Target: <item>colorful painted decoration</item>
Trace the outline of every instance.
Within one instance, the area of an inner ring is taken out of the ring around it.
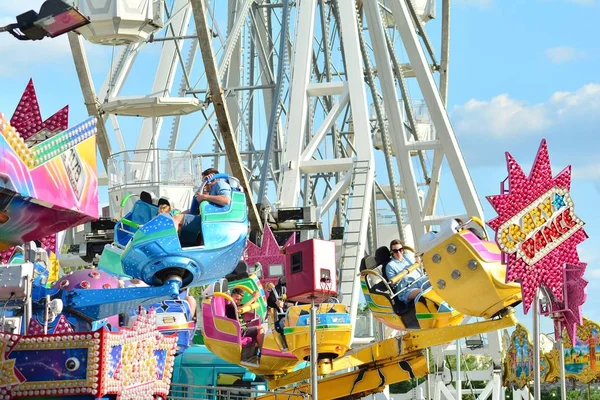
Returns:
[[[533,346],[529,338],[528,332],[523,325],[517,323],[515,331],[511,334],[508,350],[506,351],[505,364],[505,386],[513,386],[520,389],[528,385],[533,379],[534,374],[533,367]]]
[[[96,122],[94,118],[90,118],[66,130],[67,118],[66,109],[48,120],[41,123],[38,104],[31,81],[10,122],[0,113],[0,190],[0,248],[2,261],[8,261],[15,251],[9,248],[34,240],[47,238],[55,233],[97,218],[98,214],[98,198],[96,164],[96,147],[95,142]],[[42,243],[55,252],[56,241],[50,238]],[[37,134],[44,131],[43,137]]]
[[[600,377],[600,345],[598,335],[600,331],[600,326],[594,322],[584,318],[583,325],[577,327],[577,334],[573,343],[567,336],[565,337],[564,354],[565,369],[567,378],[575,379],[583,383],[588,383]]]
[[[512,387],[516,389],[522,389],[529,385],[534,379],[533,345],[529,337],[529,333],[523,325],[517,324],[513,333],[509,337],[507,332],[504,333],[502,338],[503,346],[502,359],[503,357],[503,385],[507,387]],[[548,353],[544,353],[540,354],[540,376],[542,382],[554,382],[560,378],[560,360],[558,350],[553,350]]]
[[[503,253],[507,266],[506,282],[517,281],[521,284],[524,312],[527,313],[540,285],[544,285],[558,301],[563,301],[563,271],[565,263],[579,263],[579,258],[576,246],[586,239],[587,235],[583,229],[584,222],[576,216],[573,201],[570,196],[571,168],[567,167],[553,179],[546,141],[543,139],[528,178],[524,173],[520,166],[510,154],[506,152],[509,186],[508,191],[488,198],[499,216],[487,223],[496,233],[496,241]]]
[[[0,333],[0,396],[5,399],[6,397],[13,386],[20,384],[24,379],[24,378],[15,367],[15,360],[7,359],[6,355],[11,351],[14,346],[18,336],[14,335]]]
[[[86,395],[98,398],[108,395],[116,395],[116,399],[123,400],[144,399],[159,396],[166,398],[170,385],[177,341],[176,335],[167,336],[160,333],[156,327],[154,310],[146,311],[142,309],[132,328],[123,328],[118,332],[110,332],[104,328],[93,332],[73,332],[65,321],[50,334],[36,333],[23,336],[19,335],[0,334],[0,398],[36,398],[48,396],[55,398]]]

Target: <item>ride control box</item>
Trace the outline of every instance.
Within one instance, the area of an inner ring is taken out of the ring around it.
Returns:
[[[31,292],[31,279],[33,276],[33,263],[24,263],[22,264],[16,264],[0,265],[0,301],[23,301]],[[0,303],[0,309],[3,307]]]
[[[285,270],[287,300],[295,302],[310,303],[313,298],[317,303],[325,300],[332,296],[337,295],[337,285],[335,243],[331,241],[327,241],[315,239],[311,239],[287,247],[285,251],[286,255]]]

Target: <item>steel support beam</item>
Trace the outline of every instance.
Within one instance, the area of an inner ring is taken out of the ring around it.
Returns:
[[[417,35],[415,26],[411,17],[409,7],[405,0],[389,0],[389,6],[393,13],[396,23],[396,27],[399,32],[422,93],[436,130],[439,139],[442,143],[446,157],[466,210],[468,214],[483,219],[483,209],[468,171],[464,158],[460,149],[444,105]]]
[[[254,202],[252,192],[232,128],[224,94],[218,76],[218,70],[212,47],[210,31],[206,17],[207,11],[203,0],[191,0],[192,9],[204,65],[208,82],[210,97],[214,106],[220,131],[225,145],[225,149],[233,174],[238,178],[246,194],[246,198],[249,214],[251,229],[262,232],[262,225],[256,204]]]
[[[96,140],[104,168],[108,172],[108,160],[111,154],[110,144],[105,125],[105,120],[100,111],[100,105],[96,96],[94,86],[92,79],[83,44],[83,40],[81,36],[73,32],[69,32],[68,37],[75,65],[83,95],[85,104],[89,115],[97,117],[97,126]]]

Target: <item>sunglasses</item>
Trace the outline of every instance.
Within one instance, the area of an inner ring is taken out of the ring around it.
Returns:
[[[395,253],[397,253],[403,251],[403,248],[399,248],[401,249],[392,249],[391,251]]]

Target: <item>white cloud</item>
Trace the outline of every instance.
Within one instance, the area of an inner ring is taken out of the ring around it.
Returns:
[[[568,123],[578,119],[588,120],[598,113],[600,106],[600,83],[590,83],[573,92],[556,92],[544,103],[530,105],[525,102],[511,98],[508,94],[501,94],[489,100],[482,100],[472,99],[463,105],[455,106],[452,112],[453,119],[456,130],[459,134],[485,134],[500,138],[508,138],[526,134],[543,132],[551,127]]]
[[[0,76],[6,76],[21,75],[37,69],[41,66],[48,64],[55,64],[59,63],[72,62],[68,40],[66,35],[53,39],[47,39],[40,41],[20,41],[15,38],[9,37],[7,33],[4,33],[5,37],[0,42],[0,53],[5,55],[4,61],[0,66]]]
[[[72,63],[70,53],[70,49],[66,35],[55,39],[47,39],[40,41],[19,41],[6,32],[1,34],[2,38],[0,41],[0,53],[4,55],[4,59],[0,67],[0,76],[11,76],[21,74],[25,74],[38,68],[42,65],[49,63],[56,64],[54,63],[65,61]],[[43,2],[40,0],[23,0],[18,2],[7,1],[0,4],[0,24],[3,25],[16,22],[17,15],[31,9],[38,10]]]
[[[484,101],[473,99],[461,106],[456,106],[453,111],[456,128],[459,132],[470,133],[486,133],[495,136],[509,136],[524,132],[537,132],[546,128],[551,124],[543,104],[528,106],[525,102],[512,99],[508,94],[501,94],[488,101]]]
[[[599,262],[600,264],[600,254],[596,248],[591,244],[587,244],[591,242],[587,242],[578,248],[578,252],[581,262],[585,262],[588,263],[588,267],[585,271],[591,273],[592,269],[591,267],[592,265],[600,267]],[[600,268],[593,274],[597,273],[600,278]]]
[[[595,163],[580,165],[573,169],[573,179],[584,180],[600,180],[600,162]]]
[[[559,47],[550,48],[545,50],[545,54],[552,63],[564,63],[587,57],[586,56],[586,53],[571,47],[561,46]]]
[[[21,0],[19,1],[7,1],[1,2],[0,7],[0,16],[12,17],[13,18],[20,14],[32,9],[38,12],[40,8],[44,1],[45,0]]]

